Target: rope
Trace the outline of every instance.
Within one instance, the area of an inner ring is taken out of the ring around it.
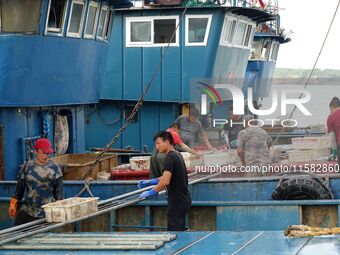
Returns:
[[[89,167],[86,171],[81,177],[82,181],[83,180],[89,176],[90,176],[94,168],[97,164],[101,158],[112,146],[112,145],[116,143],[119,138],[129,125],[132,120],[137,113],[140,107],[142,107],[143,102],[146,95],[150,87],[158,72],[161,67],[165,57],[167,53],[170,46],[170,44],[175,36],[178,29],[187,10],[188,6],[186,6],[182,13],[178,23],[168,43],[154,72],[152,76],[144,90],[142,95],[139,99],[134,108],[129,116],[126,120],[124,124],[113,138],[110,143],[106,145],[104,149],[97,155],[94,161]]]
[[[337,228],[326,228],[316,227],[312,227],[305,225],[290,225],[292,226],[288,226],[284,233],[285,236],[296,238],[307,237],[319,236],[323,235],[327,235],[340,234],[340,228],[336,227]]]
[[[310,80],[315,69],[320,57],[323,50],[326,42],[328,38],[330,31],[332,27],[340,5],[340,0],[339,0],[334,13],[330,24],[328,28],[328,30],[324,39],[322,45],[320,49],[317,57],[315,61],[312,69],[304,86],[304,90],[308,85]],[[279,134],[278,135],[274,141],[273,144],[275,144],[279,138],[282,133],[284,129],[284,127],[282,127]],[[289,116],[289,120],[292,117],[297,107],[295,104],[294,107],[292,111]],[[303,92],[301,92],[299,96],[299,100],[303,96]]]
[[[84,182],[84,186],[82,190],[75,196],[78,197],[85,191],[86,191],[91,195],[89,196],[94,197],[93,194],[90,189],[90,183],[92,179],[90,178],[86,179]]]

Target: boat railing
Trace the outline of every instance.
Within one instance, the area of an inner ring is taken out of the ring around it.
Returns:
[[[270,0],[266,2],[267,1],[261,0],[132,0],[133,7],[136,8],[164,7],[184,6],[199,7],[216,6],[233,7],[237,7],[252,8],[261,9],[269,13],[276,15],[278,12],[278,8],[276,4],[272,4]]]

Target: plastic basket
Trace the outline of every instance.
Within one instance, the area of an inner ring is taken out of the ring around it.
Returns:
[[[150,167],[150,156],[137,156],[139,157],[134,157],[130,158],[131,170],[142,170],[149,169]]]
[[[191,154],[187,152],[181,152],[182,155],[187,169],[193,169],[197,166],[201,164],[202,164],[202,160],[197,158],[196,156]]]
[[[87,198],[74,197],[70,198],[51,203],[42,206],[45,212],[46,216],[46,222],[64,222],[90,214],[98,211],[98,207],[97,202],[98,198]]]
[[[330,148],[330,140],[328,136],[324,136],[322,137],[312,137],[296,138],[292,138],[293,149],[296,150],[300,150],[317,149]]]
[[[203,157],[204,165],[208,166],[212,166],[219,165],[221,166],[236,162],[240,160],[237,154],[237,150],[235,149],[230,149],[228,150],[223,152],[219,152],[203,154]]]
[[[303,150],[294,150],[288,151],[288,157],[290,162],[295,162],[308,161],[320,159],[321,157],[328,156],[329,154],[329,150],[328,148],[325,148],[321,149]]]

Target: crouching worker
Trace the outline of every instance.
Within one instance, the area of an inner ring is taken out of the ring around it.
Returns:
[[[45,217],[44,211],[41,206],[55,201],[63,199],[63,176],[59,165],[48,159],[53,150],[48,139],[42,138],[37,140],[34,146],[35,154],[35,159],[27,162],[23,165],[18,174],[15,194],[10,200],[10,205],[7,212],[12,220],[15,216],[14,226],[30,222]],[[22,204],[20,209],[17,213],[19,200]]]
[[[174,143],[172,135],[166,131],[161,131],[155,135],[154,139],[156,147],[158,151],[166,154],[164,162],[164,169],[163,174],[161,177],[149,180],[139,182],[138,187],[143,188],[150,185],[156,185],[153,189],[141,193],[140,198],[143,199],[155,195],[163,189],[167,188],[168,201],[167,214],[167,231],[185,231],[185,218],[191,206],[191,200],[188,188],[188,180],[185,163],[181,154],[175,151],[173,147]]]

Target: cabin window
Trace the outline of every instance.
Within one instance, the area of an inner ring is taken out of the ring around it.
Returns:
[[[243,46],[243,41],[247,26],[247,24],[243,22],[239,21],[237,28],[237,29],[234,41],[233,43],[236,45],[241,46]]]
[[[143,17],[135,18],[137,17],[126,18],[126,43],[128,47],[133,47],[156,46],[167,46],[170,41],[170,46],[178,46],[178,31],[176,29],[178,22],[178,17],[170,16],[161,17]],[[171,40],[172,34],[176,31],[174,36]]]
[[[267,42],[264,42],[261,54],[261,60],[268,61],[271,47],[271,43],[269,41],[265,41]]]
[[[169,43],[169,41],[174,44],[176,39],[175,36],[171,38],[172,35],[176,28],[176,20],[174,19],[155,19],[154,22],[154,43]]]
[[[0,28],[2,33],[25,33],[32,34],[37,33],[40,16],[41,8],[41,0],[0,0]]]
[[[131,114],[135,106],[133,105],[125,105],[123,109],[124,109],[123,114],[124,112],[124,120],[126,121]],[[135,114],[133,118],[131,120],[132,123],[134,123],[138,121],[138,114],[139,113]]]
[[[256,29],[255,25],[252,25],[251,32],[249,40],[248,47],[251,48],[253,44],[254,37],[255,35]]]
[[[67,7],[67,0],[52,0],[49,2],[49,6],[48,17],[46,27],[46,33],[53,33],[62,35],[65,20],[65,16]]]
[[[104,36],[104,40],[108,40],[110,36],[112,27],[113,17],[113,13],[114,13],[112,9],[109,12],[109,13],[106,26],[105,25]]]
[[[279,43],[275,41],[276,42],[272,42],[272,47],[270,52],[270,56],[269,60],[274,61],[274,63],[277,59],[279,47]]]
[[[244,36],[243,46],[248,47],[250,46],[251,39],[253,28],[252,30],[252,25],[248,24],[246,29],[245,38]]]
[[[97,37],[98,39],[103,40],[104,38],[104,32],[106,28],[108,9],[108,7],[106,6],[102,6],[100,14],[99,22],[98,26]]]
[[[87,16],[86,19],[85,32],[84,37],[87,38],[93,39],[95,37],[95,33],[98,19],[99,11],[99,4],[95,2],[90,2],[88,8]]]
[[[69,22],[68,27],[67,36],[74,37],[81,37],[82,27],[83,23],[84,9],[84,2],[80,1],[74,1],[76,0],[72,1],[70,13]]]
[[[255,31],[255,23],[250,20],[244,20],[233,18],[235,17],[226,16],[224,21],[220,42],[221,45],[238,47],[245,48],[250,48],[253,42],[253,39]]]
[[[263,42],[263,40],[257,40],[259,41],[254,41],[252,47],[251,51],[250,52],[250,59],[253,60],[260,60],[261,58],[261,53]]]
[[[224,45],[231,44],[233,40],[234,35],[237,22],[237,20],[235,19],[229,18],[231,17],[226,17],[224,23],[222,30],[222,37],[221,44]]]
[[[131,35],[130,39],[131,43],[151,43],[151,21],[140,21],[136,22],[132,22],[130,23]]]
[[[186,46],[206,46],[209,35],[210,28],[212,15],[186,15],[186,23],[185,42]]]

